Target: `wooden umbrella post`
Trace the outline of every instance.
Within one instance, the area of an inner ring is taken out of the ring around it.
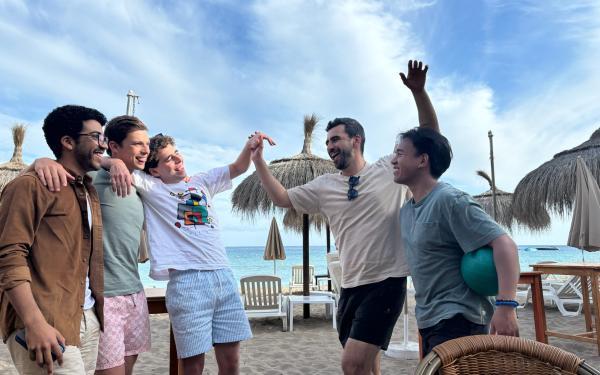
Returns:
[[[329,222],[327,222],[326,227],[326,251],[328,255],[331,251],[331,242],[330,229]],[[327,281],[328,287],[328,291],[332,292],[332,286],[329,272],[329,268],[327,268],[328,282]]]
[[[488,135],[490,147],[490,158],[491,168],[492,188],[492,192],[493,212],[493,217],[497,222],[497,204],[496,195],[495,172],[494,165],[493,142],[493,135],[491,129],[489,132],[488,130]]]
[[[308,214],[303,214],[303,296],[310,296],[309,284],[310,280],[309,264],[309,218]],[[303,314],[304,318],[310,318],[310,304],[303,304]]]

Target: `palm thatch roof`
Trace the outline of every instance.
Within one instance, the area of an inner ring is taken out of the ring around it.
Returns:
[[[308,183],[318,176],[329,173],[336,173],[337,171],[332,161],[324,159],[312,154],[311,149],[312,133],[318,121],[317,115],[304,116],[304,141],[302,152],[296,155],[286,158],[275,160],[269,164],[269,168],[274,177],[281,182],[284,187],[288,189]],[[240,183],[233,193],[232,197],[233,211],[239,214],[245,219],[253,219],[258,215],[269,215],[275,212],[285,213],[284,220],[284,227],[302,234],[302,215],[291,209],[282,209],[275,207],[262,186],[258,174],[254,172]],[[326,222],[325,218],[320,215],[310,215],[310,223],[314,229],[321,230]]]
[[[23,162],[22,155],[22,147],[24,140],[26,128],[25,124],[15,124],[12,128],[14,147],[13,155],[9,162],[0,164],[0,192],[2,192],[3,188],[23,170],[28,166],[28,165]]]
[[[550,221],[548,211],[563,216],[570,212],[573,206],[576,188],[576,161],[579,156],[585,161],[596,180],[600,182],[600,127],[591,136],[589,140],[574,148],[557,153],[554,157],[526,175],[518,184],[515,190],[513,200],[513,215],[521,223],[531,226],[532,224],[542,228],[545,220],[548,227]]]
[[[497,210],[495,220],[502,225],[511,231],[512,229],[513,218],[512,211],[512,194],[499,189],[496,186],[495,191],[497,206]],[[480,194],[473,197],[475,199],[480,203],[482,207],[490,216],[494,217],[493,197],[493,193],[492,189],[493,185],[492,180],[486,172],[480,170],[475,173],[489,182],[490,189]]]

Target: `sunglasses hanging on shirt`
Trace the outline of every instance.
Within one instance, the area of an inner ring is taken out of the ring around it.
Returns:
[[[354,188],[359,184],[359,180],[360,176],[351,176],[348,181],[349,187],[347,194],[348,200],[350,201],[354,199],[358,196],[358,191]]]

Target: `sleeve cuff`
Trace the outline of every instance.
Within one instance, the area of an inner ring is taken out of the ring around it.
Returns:
[[[25,282],[31,282],[31,276],[29,268],[25,266],[16,267],[4,272],[0,280],[0,290],[9,290]]]

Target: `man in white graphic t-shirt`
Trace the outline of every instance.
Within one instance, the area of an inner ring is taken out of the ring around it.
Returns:
[[[159,134],[150,139],[150,152],[143,172],[134,171],[132,175],[133,181],[143,201],[147,228],[151,265],[150,276],[157,280],[169,280],[166,295],[166,302],[176,342],[178,357],[182,359],[185,374],[201,374],[204,366],[204,354],[214,347],[220,374],[239,374],[239,342],[251,338],[251,332],[220,235],[220,225],[213,203],[215,195],[232,187],[231,180],[245,172],[249,168],[251,151],[265,140],[274,145],[270,137],[256,131],[248,140],[236,161],[231,164],[189,176],[186,171],[183,157],[176,148],[172,137]],[[111,173],[118,179],[127,178],[128,174],[118,160],[107,159],[104,166],[111,166]]]

